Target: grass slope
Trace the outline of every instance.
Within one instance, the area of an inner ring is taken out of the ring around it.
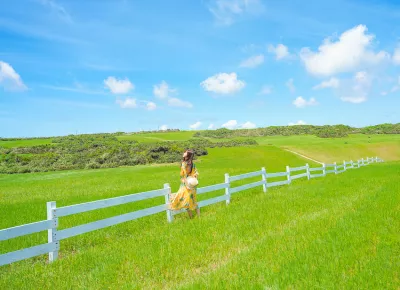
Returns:
[[[272,289],[346,288],[355,289],[397,289],[400,282],[399,272],[400,262],[400,238],[398,231],[400,224],[400,187],[398,182],[400,163],[376,164],[319,179],[294,181],[292,185],[270,189],[266,195],[257,189],[235,194],[230,205],[219,204],[205,208],[200,219],[190,220],[180,215],[173,224],[167,224],[165,214],[152,216],[70,239],[61,243],[61,259],[51,265],[46,265],[43,258],[20,262],[0,269],[0,289],[45,289],[49,288],[66,289],[76,288],[93,289],[207,289],[211,288]],[[8,182],[7,194],[14,187],[17,192],[19,186],[32,189],[29,195],[14,202],[3,193],[1,202],[20,204],[20,209],[27,208],[30,202],[39,199],[46,200],[61,191],[65,196],[91,192],[91,196],[110,195],[129,187],[123,177],[136,176],[130,180],[133,187],[137,185],[139,176],[129,168],[126,172],[118,174],[119,169],[99,171],[89,171],[80,176],[71,172],[63,177],[53,174],[30,174]],[[168,175],[169,167],[141,169],[154,171],[154,178]],[[215,164],[215,170],[222,169],[228,160],[221,155],[220,164]],[[113,184],[114,188],[107,187],[100,194],[101,186]],[[15,212],[9,211],[8,220],[16,216]],[[143,188],[147,186],[147,180],[143,178]],[[242,158],[245,167],[247,158]]]
[[[166,141],[185,141],[192,138],[193,138],[194,131],[177,131],[179,132],[157,133],[145,133],[139,134],[125,135],[117,136],[118,139],[123,140],[134,140],[140,142],[146,143],[150,143]]]
[[[373,135],[353,134],[348,137],[342,138],[321,138],[314,136],[305,135],[299,136],[280,136],[260,137],[254,138],[260,145],[273,145],[282,148],[289,149],[322,162],[329,163],[344,160],[355,160],[367,157],[377,156],[385,160],[400,160],[400,135]]]

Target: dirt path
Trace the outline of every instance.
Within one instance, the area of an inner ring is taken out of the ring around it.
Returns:
[[[284,149],[284,150],[292,153],[302,157],[309,160],[313,161],[320,164],[323,164],[323,162],[318,161],[314,159],[308,157],[294,151],[288,149]]]

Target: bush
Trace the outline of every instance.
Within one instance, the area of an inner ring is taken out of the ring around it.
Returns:
[[[258,144],[253,140],[231,140],[227,142],[223,142],[213,143],[204,139],[193,139],[183,142],[163,142],[148,144],[139,143],[135,141],[120,141],[114,136],[110,134],[95,134],[91,135],[72,135],[54,138],[53,141],[57,146],[43,145],[28,147],[14,148],[0,151],[0,173],[18,173],[51,171],[58,170],[110,168],[131,165],[129,166],[154,163],[170,163],[179,162],[182,157],[182,152],[188,148],[194,149],[195,157],[203,156],[208,154],[207,148],[218,147],[228,147],[253,145]]]

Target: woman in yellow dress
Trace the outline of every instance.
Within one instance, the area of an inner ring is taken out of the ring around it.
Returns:
[[[193,177],[197,179],[199,174],[197,168],[193,162],[194,152],[191,150],[186,150],[183,155],[183,159],[181,165],[180,174],[181,182],[180,187],[177,193],[171,197],[170,209],[175,210],[186,209],[190,218],[194,217],[192,211],[196,211],[198,216],[200,216],[200,210],[197,203],[196,194],[197,190],[197,186],[192,188],[188,186],[187,181],[187,177]]]

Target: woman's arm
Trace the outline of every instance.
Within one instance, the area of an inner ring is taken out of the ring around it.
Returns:
[[[185,183],[186,185],[187,172],[186,168],[187,166],[186,162],[182,162],[181,167],[181,181]]]

